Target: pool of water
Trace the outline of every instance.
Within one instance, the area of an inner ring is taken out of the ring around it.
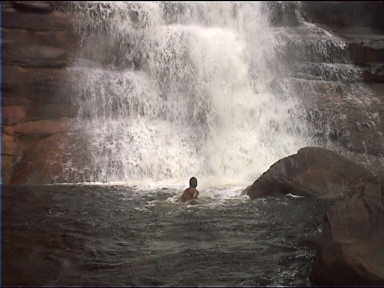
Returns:
[[[314,199],[302,198],[292,199],[287,197],[252,200],[242,195],[240,187],[211,188],[208,194],[200,191],[201,198],[194,205],[177,202],[182,190],[170,187],[154,188],[149,190],[121,185],[47,185],[43,186],[3,186],[3,279],[7,285],[73,285],[142,286],[146,285],[183,286],[193,285],[198,286],[217,285],[226,286],[285,285],[310,285],[308,278],[315,251],[300,244],[303,239],[319,233],[321,216],[323,212],[322,204]]]

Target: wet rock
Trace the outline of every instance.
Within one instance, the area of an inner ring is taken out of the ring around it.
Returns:
[[[57,48],[64,48],[71,53],[76,47],[77,39],[72,31],[36,31],[32,32],[27,30],[9,29],[3,30],[3,36],[4,42],[11,43],[16,46],[21,45],[42,45],[49,46]]]
[[[9,128],[9,132],[18,135],[36,136],[43,137],[48,136],[53,134],[65,132],[69,130],[71,126],[71,120],[67,118],[61,118],[63,119],[49,120],[43,120],[33,121],[17,124]]]
[[[349,40],[348,47],[349,52],[351,58],[353,62],[359,65],[362,65],[366,63],[371,63],[384,62],[384,39],[363,39],[366,37],[362,36],[358,37],[359,35],[352,40]]]
[[[306,147],[299,150],[297,154],[291,155],[276,162],[251,185],[246,189],[245,193],[252,199],[274,195],[282,195],[290,193],[295,195],[315,197],[321,199],[339,199],[344,197],[353,190],[374,178],[373,174],[362,166],[353,162],[347,158],[343,157],[332,151],[317,147]]]
[[[27,106],[30,104],[30,100],[29,100],[25,97],[13,97],[12,92],[5,91],[7,92],[3,94],[5,96],[2,98],[4,107],[7,106],[12,106],[16,105],[16,106],[20,105],[23,106]]]
[[[384,23],[382,13],[384,6],[383,1],[359,1],[351,2],[347,5],[342,1],[307,1],[302,3],[301,8],[304,18],[312,22],[324,24],[333,28],[339,28],[355,26],[366,26],[373,29],[384,30]]]
[[[19,154],[19,146],[18,139],[15,137],[11,135],[4,134],[2,135],[3,143],[3,154],[11,156],[11,155],[15,155]]]
[[[1,158],[2,160],[2,183],[9,183],[11,177],[13,172],[14,165],[21,155],[22,151],[22,146],[18,138],[13,135],[2,134],[2,148],[3,146]]]
[[[56,31],[71,30],[72,28],[71,20],[70,16],[60,12],[55,11],[55,12],[49,14],[33,13],[25,13],[18,11],[4,11],[3,18],[2,27],[6,28],[19,29],[23,29],[31,31]]]
[[[379,83],[371,84],[367,86],[362,83],[350,83],[343,81],[333,81],[294,79],[290,83],[302,103],[307,115],[307,120],[312,130],[319,140],[319,143],[327,143],[331,142],[348,150],[357,153],[374,155],[380,157],[384,155],[384,136],[382,132],[384,130],[383,113],[382,105],[384,100],[383,95],[383,89]]]
[[[13,174],[14,160],[14,156],[12,155],[6,155],[2,154],[1,157],[1,161],[2,175],[2,184],[5,183],[9,183],[10,180]]]
[[[310,276],[311,282],[318,285],[382,285],[384,281],[384,205],[383,182],[378,180],[364,182],[365,186],[355,190],[352,194],[342,201],[338,201],[326,214],[322,238],[318,242],[316,259]]]
[[[18,65],[26,67],[32,67],[55,68],[60,68],[65,67],[68,63],[68,54],[66,50],[58,48],[46,46],[32,45],[24,45],[16,46],[12,44],[5,43],[4,48],[4,62],[9,65]]]
[[[53,8],[49,2],[47,1],[15,1],[11,3],[13,4],[13,6],[17,9],[28,11],[35,12],[47,13],[52,12]]]
[[[3,107],[2,111],[3,115],[3,122],[5,125],[9,125],[18,123],[22,122],[26,120],[26,110],[24,106],[18,105],[14,105],[10,106],[7,106]]]
[[[24,68],[6,65],[4,69],[4,81],[3,85],[7,90],[6,97],[14,99],[15,102],[22,101],[23,99],[32,103],[37,106],[38,105],[42,106],[48,104],[71,105],[71,99],[70,95],[74,94],[74,88],[69,79],[69,72],[63,69],[54,69]]]
[[[269,11],[269,17],[270,23],[274,26],[295,26],[299,25],[299,20],[298,22],[296,11],[297,7],[296,3],[292,2],[267,2],[266,7]]]
[[[383,2],[356,2],[346,7],[342,1],[333,2],[306,2],[299,5],[305,19],[326,30],[342,42],[336,41],[315,34],[311,29],[299,27],[294,28],[293,36],[287,36],[284,58],[288,59],[291,71],[290,85],[292,82],[295,95],[300,98],[308,115],[308,119],[318,142],[326,145],[331,143],[350,151],[364,155],[368,154],[381,157],[384,155],[383,112],[381,108],[383,103],[383,91],[377,93],[373,85],[383,82],[384,43],[383,30],[383,18],[378,11],[383,11]],[[314,111],[316,118],[312,117]]]
[[[363,77],[365,81],[373,82],[384,83],[384,64],[380,63],[373,63],[375,64],[366,65],[366,66],[363,73]]]
[[[24,151],[22,159],[16,165],[9,184],[39,184],[79,182],[89,180],[89,165],[92,160],[89,154],[85,153],[84,146],[82,142],[82,137],[70,132],[66,133],[60,133],[41,139]]]
[[[64,118],[73,118],[76,116],[77,110],[73,105],[67,104],[48,104],[40,105],[42,104],[33,105],[33,103],[30,107],[27,112],[28,118],[31,121],[36,120],[34,121],[43,120],[52,120]]]

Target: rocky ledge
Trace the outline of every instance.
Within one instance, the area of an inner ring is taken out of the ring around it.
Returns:
[[[307,147],[300,150],[295,154],[282,159],[274,164],[250,186],[244,191],[253,199],[262,197],[292,194],[330,200],[332,204],[324,216],[322,233],[320,237],[311,241],[317,249],[317,254],[310,277],[312,283],[316,285],[384,285],[384,190],[383,179],[375,176],[367,169],[332,151],[315,147]]]

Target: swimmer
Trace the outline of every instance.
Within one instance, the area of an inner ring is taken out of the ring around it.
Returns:
[[[189,181],[190,185],[189,188],[185,189],[182,196],[180,200],[183,202],[189,201],[190,200],[197,199],[199,192],[196,188],[197,186],[197,180],[195,177],[191,177]]]

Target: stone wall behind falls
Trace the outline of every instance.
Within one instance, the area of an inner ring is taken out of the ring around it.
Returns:
[[[4,1],[2,5],[3,56],[2,109],[2,145],[2,183],[29,183],[76,182],[88,179],[84,168],[91,159],[88,159],[79,137],[73,129],[71,124],[76,115],[77,107],[70,100],[76,93],[69,80],[74,75],[69,75],[66,69],[74,60],[79,41],[72,24],[74,16],[62,8],[63,4],[47,1]],[[361,155],[370,155],[383,158],[384,149],[384,50],[384,1],[347,3],[340,1],[336,2],[275,3],[271,4],[272,13],[271,24],[277,27],[288,26],[302,37],[296,41],[288,41],[283,54],[292,67],[290,77],[295,80],[297,93],[301,98],[308,113],[307,121],[313,126],[319,145],[327,146],[331,144]],[[342,51],[328,47],[329,51],[322,50],[312,36],[300,32],[299,22],[304,20],[327,30],[338,36],[345,41],[346,45]],[[367,90],[356,91],[351,94],[348,89],[355,90],[355,82],[361,82]],[[75,170],[67,168],[68,163],[79,169]],[[353,66],[354,72],[348,73],[348,69]],[[357,99],[349,99],[353,93]],[[296,9],[300,9],[299,17]]]
[[[71,91],[66,82],[68,78],[65,69],[72,60],[77,41],[71,25],[71,17],[60,11],[54,4],[47,1],[4,1],[2,6],[3,59],[2,106],[3,125],[2,136],[3,141],[2,162],[3,183],[9,183],[16,168],[28,165],[34,166],[37,159],[28,158],[40,144],[55,135],[64,133],[69,129],[71,118],[76,114],[76,109],[71,104],[70,99]],[[45,157],[51,148],[46,146],[46,151],[39,157]]]

